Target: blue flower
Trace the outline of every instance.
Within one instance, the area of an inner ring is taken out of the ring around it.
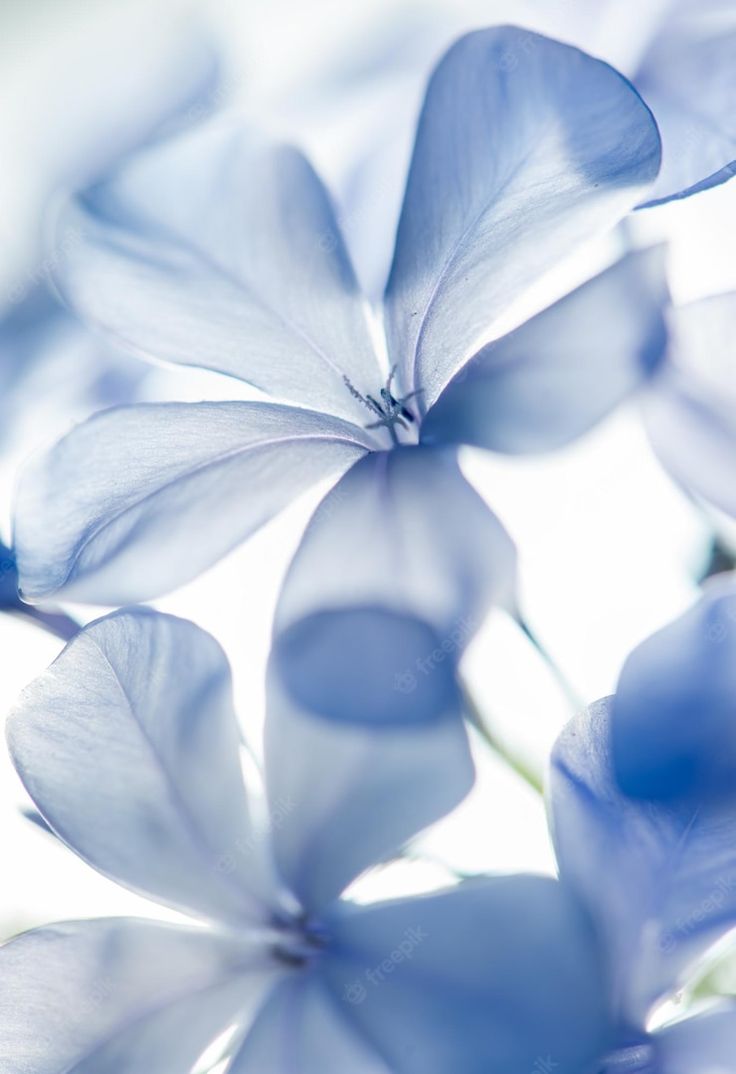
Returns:
[[[685,614],[647,639],[630,654],[623,668],[612,705],[612,754],[619,784],[627,795],[648,799],[690,798],[699,803],[732,793],[736,780],[736,728],[733,715],[736,692],[736,587],[731,579],[716,578],[709,583],[703,597]]]
[[[101,407],[134,398],[146,367],[130,361],[130,356],[90,331],[59,302],[50,285],[51,273],[82,238],[72,228],[65,228],[58,234],[51,249],[0,298],[0,447],[5,447],[13,434],[27,432],[22,426],[32,412],[34,423],[41,426],[49,414],[61,428]],[[185,125],[206,111],[220,76],[219,60],[201,24],[171,27],[165,42],[137,52],[134,72],[129,62],[104,72],[106,93],[101,104],[88,91],[80,101],[73,92],[63,102],[63,117],[55,111],[61,106],[57,98],[49,106],[54,114],[48,124],[55,129],[64,121],[41,179],[44,202],[56,198],[72,184],[97,182],[132,152]],[[99,73],[99,57],[87,57],[86,80],[94,83],[94,72]],[[35,247],[38,222],[34,220],[29,242]]]
[[[0,446],[5,448],[12,437],[28,433],[23,424],[32,416],[35,425],[49,418],[62,427],[100,408],[136,398],[147,369],[143,363],[132,361],[129,354],[90,331],[58,301],[44,284],[37,284],[15,304],[11,305],[0,320]]]
[[[535,31],[573,44],[610,63],[628,77],[653,112],[662,136],[663,164],[655,186],[647,192],[642,207],[689,196],[731,179],[736,169],[736,123],[734,119],[733,72],[736,62],[736,16],[730,0],[642,0],[638,3],[622,3],[618,0],[570,0],[553,5],[544,0],[512,0],[493,6],[496,17],[513,19]],[[351,109],[357,106],[372,135],[359,159],[340,160],[332,177],[360,279],[371,295],[381,293],[391,255],[387,221],[393,223],[398,217],[413,125],[423,86],[434,59],[455,36],[489,19],[487,2],[438,7],[397,5],[377,16],[367,32],[364,26],[332,61],[323,80],[322,92],[339,100],[343,126],[348,126]],[[525,50],[535,48],[532,33],[510,44],[503,59],[509,68],[525,63]],[[366,101],[375,101],[366,116]]]
[[[470,34],[451,47],[430,81],[419,126],[384,309],[387,362],[357,284],[327,194],[307,161],[294,149],[272,145],[231,123],[217,124],[136,158],[115,178],[78,198],[64,218],[85,240],[66,257],[58,285],[80,313],[145,355],[218,370],[301,406],[259,401],[137,406],[105,411],[79,427],[31,466],[19,484],[15,536],[23,598],[34,602],[56,592],[70,599],[117,604],[154,597],[198,574],[241,542],[305,488],[323,477],[349,471],[323,504],[296,561],[278,619],[281,634],[308,616],[350,608],[351,623],[320,620],[328,634],[345,637],[343,658],[374,678],[354,639],[376,637],[374,612],[389,621],[398,645],[397,676],[474,632],[490,600],[512,600],[514,550],[503,528],[461,476],[456,459],[458,444],[470,443],[505,452],[549,451],[583,433],[650,374],[663,352],[665,287],[659,251],[632,254],[525,324],[473,354],[480,336],[542,275],[585,239],[616,222],[639,199],[658,173],[660,148],[656,125],[635,91],[611,68],[566,45],[503,27]],[[330,644],[324,657],[308,652],[303,662],[310,669],[328,658],[338,668],[342,657]],[[349,673],[353,711],[361,719],[354,677]],[[510,48],[522,57],[514,66],[504,60]]]
[[[689,196],[729,180],[736,172],[736,127],[733,104],[733,70],[736,63],[736,13],[728,0],[646,0],[631,6],[612,0],[604,0],[593,7],[585,0],[567,0],[563,11],[551,10],[539,0],[532,0],[522,17],[537,29],[555,25],[552,33],[610,61],[628,77],[652,110],[663,138],[662,168],[654,188],[646,197],[647,206]]]
[[[638,56],[633,56],[624,68],[653,111],[662,135],[663,153],[661,174],[645,203],[651,205],[689,196],[729,180],[736,174],[736,125],[734,121],[733,70],[736,63],[736,16],[732,5],[721,0],[669,0],[664,4],[650,0],[649,11],[632,11],[632,20],[643,16],[649,25],[649,32]],[[612,19],[620,15],[621,5],[608,1]]]
[[[668,354],[644,395],[644,418],[652,446],[665,468],[691,496],[713,505],[736,518],[736,492],[733,475],[736,458],[736,392],[734,388],[733,341],[736,335],[736,294],[727,292],[671,309]]]
[[[188,622],[145,610],[127,610],[101,619],[76,636],[48,672],[27,689],[9,723],[10,749],[19,774],[52,830],[90,865],[129,888],[200,920],[199,926],[126,918],[71,922],[28,932],[0,948],[0,1069],[36,1074],[129,1074],[188,1070],[221,1033],[231,1029],[229,1074],[447,1074],[504,1074],[531,1071],[538,1056],[553,1055],[558,1074],[582,1074],[608,1039],[602,964],[589,921],[572,896],[554,880],[529,876],[483,879],[427,895],[359,906],[339,896],[352,879],[451,808],[467,792],[474,776],[464,736],[454,719],[420,732],[403,729],[379,734],[309,720],[288,705],[272,679],[265,742],[266,803],[243,787],[229,668],[215,639]]]
[[[74,229],[63,229],[45,260],[16,283],[0,306],[0,449],[28,435],[28,424],[62,426],[101,407],[137,397],[146,368],[142,363],[131,362],[129,353],[91,331],[61,304],[49,285],[53,269],[83,240]],[[185,25],[170,34],[165,46],[141,55],[132,81],[129,65],[108,77],[106,87],[112,93],[122,77],[125,85],[117,90],[127,99],[124,120],[109,113],[109,100],[105,109],[85,99],[80,115],[80,102],[72,100],[65,110],[63,150],[44,177],[47,196],[56,195],[73,179],[96,180],[116,165],[134,148],[139,149],[164,133],[179,128],[206,109],[219,77],[219,61],[201,26]],[[24,616],[65,639],[75,632],[78,625],[67,616],[29,606],[19,600],[17,566],[15,553],[0,542],[0,610]]]
[[[550,811],[561,880],[574,890],[595,918],[608,955],[610,1008],[618,1039],[602,1071],[638,1070],[661,1074],[688,1074],[708,1070],[731,1070],[736,1052],[736,1006],[725,1004],[652,1032],[646,1031],[653,1010],[682,986],[710,948],[736,926],[736,819],[734,734],[736,595],[733,585],[718,584],[686,615],[643,643],[627,660],[614,697],[600,701],[570,723],[556,744],[551,765]]]

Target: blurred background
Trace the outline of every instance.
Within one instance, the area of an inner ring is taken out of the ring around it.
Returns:
[[[100,175],[127,151],[175,125],[199,122],[212,112],[231,108],[305,146],[331,185],[363,282],[376,295],[390,252],[412,125],[430,64],[461,30],[502,21],[523,23],[614,58],[632,47],[644,21],[632,0],[616,4],[613,23],[589,3],[587,26],[570,0],[493,3],[295,0],[212,0],[185,4],[172,0],[0,0],[0,533],[7,544],[13,484],[22,460],[98,407],[127,399],[246,398],[244,386],[213,374],[150,367],[83,329],[56,304],[50,282],[55,262],[47,221],[63,192]],[[519,543],[522,611],[563,675],[567,688],[511,620],[492,614],[466,657],[465,672],[485,715],[500,737],[535,770],[543,772],[552,741],[576,705],[610,693],[630,647],[691,603],[712,558],[714,531],[726,550],[734,543],[724,520],[703,514],[677,489],[653,456],[633,402],[571,448],[541,459],[508,460],[466,451],[463,468]],[[263,713],[262,678],[274,600],[288,557],[323,489],[313,490],[226,561],[156,605],[194,620],[217,636],[232,659],[244,732],[257,749]],[[417,864],[391,866],[358,885],[360,898],[433,886],[454,871],[553,870],[543,800],[478,743],[479,783],[468,801],[416,846]],[[100,878],[22,814],[28,802],[2,750],[0,757],[0,935],[53,919],[131,912],[162,913]],[[727,184],[682,202],[636,214],[626,226],[637,244],[668,238],[672,289],[677,302],[736,288],[736,184]],[[0,615],[0,705],[6,713],[18,692],[54,658],[62,644],[27,621]],[[554,296],[595,270],[619,239],[586,250],[548,285]],[[96,618],[99,608],[68,609],[80,619]]]

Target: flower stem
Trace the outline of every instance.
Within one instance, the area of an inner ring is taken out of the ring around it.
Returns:
[[[522,632],[537,652],[553,676],[573,713],[585,708],[586,704],[545,646],[521,614],[517,612],[516,621]]]
[[[724,544],[718,535],[714,534],[711,539],[708,560],[696,579],[701,587],[710,579],[720,574],[733,572],[736,568],[736,558],[732,550]]]
[[[436,855],[429,852],[424,849],[418,850],[410,844],[403,849],[395,860],[401,860],[411,863],[424,864],[438,867],[455,879],[463,882],[481,878],[487,874],[458,869]]]
[[[488,721],[481,713],[479,708],[467,686],[463,685],[462,690],[464,700],[466,717],[495,756],[502,761],[524,781],[535,793],[542,795],[544,790],[542,777],[537,773],[524,761],[510,750],[498,737],[489,725]]]

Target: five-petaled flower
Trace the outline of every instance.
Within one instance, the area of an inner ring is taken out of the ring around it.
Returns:
[[[23,696],[9,724],[10,749],[20,775],[52,830],[84,859],[110,878],[201,921],[198,927],[128,917],[66,923],[25,933],[0,949],[0,1070],[5,1074],[135,1074],[189,1070],[222,1033],[231,1030],[229,1074],[481,1074],[529,1070],[537,1054],[554,1053],[561,1074],[579,1074],[607,1038],[602,962],[588,918],[568,891],[552,878],[522,876],[481,879],[429,894],[361,905],[339,896],[353,879],[455,805],[472,784],[473,771],[462,730],[453,720],[433,729],[394,729],[381,736],[364,728],[339,728],[293,710],[272,678],[265,747],[266,808],[243,786],[228,664],[216,641],[193,624],[144,609],[117,612],[85,628]]]
[[[32,603],[50,596],[113,604],[151,598],[193,577],[247,537],[304,488],[332,473],[348,470],[318,511],[293,563],[277,615],[277,632],[288,652],[289,686],[301,702],[359,720],[427,720],[445,709],[452,690],[452,660],[408,696],[394,689],[395,678],[441,646],[463,620],[479,625],[490,602],[513,602],[515,551],[503,527],[461,475],[455,456],[462,443],[510,453],[555,449],[588,429],[657,367],[663,350],[665,289],[659,251],[632,254],[516,329],[488,344],[494,323],[578,245],[614,224],[642,198],[660,168],[660,140],[651,114],[630,84],[612,68],[571,47],[538,36],[512,69],[499,61],[523,31],[498,27],[464,36],[444,56],[431,78],[419,124],[380,328],[362,299],[327,193],[301,152],[274,145],[229,120],[139,154],[115,177],[79,196],[63,217],[82,237],[57,275],[60,290],[81,315],[147,356],[221,371],[300,406],[265,401],[143,405],[103,411],[30,465],[21,481],[14,519],[22,595]]]

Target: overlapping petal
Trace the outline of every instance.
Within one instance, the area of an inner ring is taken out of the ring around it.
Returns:
[[[225,95],[223,56],[208,24],[196,15],[182,18],[168,12],[155,26],[143,13],[129,8],[96,25],[89,24],[89,34],[68,41],[45,69],[50,82],[56,82],[56,92],[43,94],[41,113],[31,102],[27,116],[41,128],[29,130],[20,144],[25,151],[29,142],[33,152],[31,159],[43,173],[35,177],[36,189],[30,192],[36,215],[35,226],[49,196],[95,182],[129,154],[206,116]]]
[[[703,804],[722,795],[732,796],[736,780],[736,727],[734,723],[734,700],[736,696],[736,587],[729,581],[712,582],[701,601],[679,618],[645,640],[630,654],[623,668],[611,706],[612,759],[617,780],[626,794],[642,798],[687,799]]]
[[[70,643],[50,669],[26,689],[9,721],[8,734],[12,757],[23,782],[51,828],[86,861],[118,882],[169,905],[214,919],[245,921],[263,918],[269,892],[268,877],[251,824],[239,760],[239,734],[232,706],[230,674],[226,658],[215,640],[191,623],[141,609],[119,612],[93,624]]]
[[[205,115],[216,99],[222,62],[205,27],[198,20],[172,23],[167,33],[153,33],[147,41],[135,40],[137,15],[130,26],[124,18],[117,28],[124,35],[112,64],[110,50],[89,42],[66,73],[62,92],[45,95],[45,115],[33,154],[41,164],[38,186],[31,193],[39,215],[46,209],[45,201],[67,188],[96,181],[133,151]],[[27,419],[31,403],[39,427],[48,407],[56,420],[67,410],[76,417],[98,407],[131,400],[147,367],[103,343],[61,305],[49,286],[50,268],[82,238],[76,231],[66,229],[42,262],[13,286],[0,313],[0,444]]]
[[[318,909],[334,898],[363,870],[383,860],[430,824],[450,812],[470,790],[475,776],[467,738],[457,711],[451,710],[429,727],[409,728],[399,725],[380,729],[338,725],[309,715],[293,706],[273,672],[269,684],[269,708],[266,726],[266,768],[274,852],[280,876],[308,910]]]
[[[356,1029],[348,1024],[340,1008],[317,975],[311,974],[283,982],[276,988],[264,1006],[228,1070],[228,1074],[311,1074],[389,1074],[389,1069]]]
[[[386,296],[389,345],[392,360],[401,364],[405,390],[420,389],[428,408],[498,315],[546,270],[567,255],[574,246],[615,222],[636,204],[656,176],[660,162],[659,136],[652,116],[630,84],[609,66],[565,45],[519,29],[502,27],[465,35],[446,53],[431,79],[419,125]]]
[[[41,424],[47,414],[55,421],[69,421],[68,415],[84,417],[93,410],[134,399],[144,376],[149,370],[147,365],[111,346],[106,346],[55,300],[46,288],[38,287],[22,299],[0,319],[0,445],[4,446],[16,432],[22,431],[32,409],[36,421]]]
[[[60,233],[71,232],[79,238],[65,254],[57,279],[63,295],[87,319],[148,356],[223,371],[271,393],[342,417],[362,417],[363,410],[343,384],[346,374],[360,391],[376,391],[382,379],[370,338],[363,304],[327,192],[305,158],[295,149],[271,144],[241,125],[220,122],[140,154],[116,176],[68,206],[59,223]]]
[[[653,1038],[658,1065],[655,1070],[660,1074],[704,1074],[711,1071],[715,1074],[732,1074],[736,1069],[736,1007],[725,1003],[699,1015],[683,1020],[655,1034]]]
[[[689,493],[703,498],[736,517],[736,492],[733,479],[734,460],[736,456],[736,404],[734,351],[733,342],[736,335],[736,293],[726,293],[676,308],[671,315],[671,356],[645,399],[644,417],[651,442],[663,465]]]
[[[422,425],[422,441],[428,443],[466,443],[501,452],[516,453],[554,450],[586,432],[647,379],[662,360],[667,338],[664,315],[668,295],[661,248],[630,254],[507,336],[487,345],[455,376],[429,412]]]
[[[682,977],[712,943],[736,925],[736,853],[733,836],[736,824],[736,801],[700,803],[691,799],[661,803],[633,801],[620,791],[614,775],[610,745],[611,699],[599,701],[571,722],[559,738],[553,753],[550,782],[550,813],[561,879],[573,887],[598,921],[604,935],[610,962],[612,1007],[621,1026],[642,1027],[654,1003],[676,988]]]
[[[216,402],[189,404],[147,404],[104,411],[73,430],[54,447],[31,462],[21,478],[16,502],[15,539],[22,596],[33,602],[61,589],[67,598],[114,605],[151,598],[188,581],[240,543],[313,482],[348,466],[368,450],[358,428],[335,418],[277,404]]]
[[[0,1071],[4,1074],[57,1074],[61,1071],[77,1074],[139,1074],[143,1070],[154,1070],[159,1074],[175,1074],[191,1068],[209,1043],[236,1018],[250,989],[272,972],[261,951],[226,936],[134,919],[102,919],[55,925],[24,934],[0,948]]]
[[[286,576],[277,611],[275,651],[280,674],[294,697],[308,708],[337,720],[376,723],[419,722],[440,718],[457,698],[454,677],[457,661],[492,603],[512,603],[515,583],[515,548],[503,527],[461,475],[453,450],[409,447],[369,455],[352,467],[317,509]]]
[[[648,204],[684,197],[726,181],[736,174],[736,93],[733,80],[733,70],[736,63],[736,15],[730,0],[672,0],[667,9],[634,77],[634,82],[654,112],[662,135],[663,151],[662,170],[647,200]]]
[[[603,963],[590,923],[564,888],[551,878],[519,876],[468,882],[444,892],[365,907],[340,905],[330,919],[332,946],[323,971],[345,1013],[396,1074],[444,1074],[449,1070],[475,1074],[506,1074],[533,1070],[548,1057],[558,1074],[580,1074],[605,1052],[610,1031],[607,1018]]]

